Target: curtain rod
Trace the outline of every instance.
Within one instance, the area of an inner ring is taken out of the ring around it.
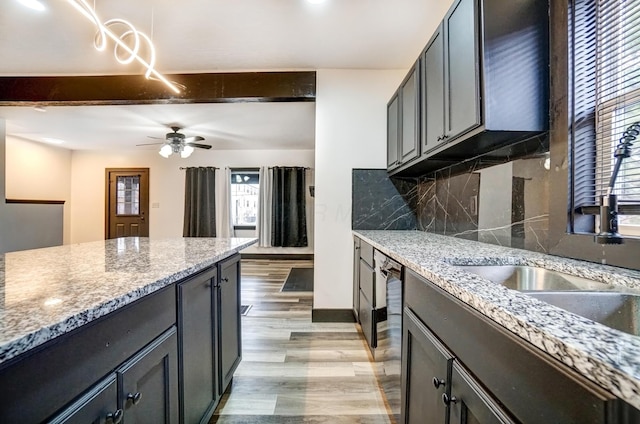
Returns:
[[[190,167],[192,168],[214,168],[212,169],[217,170],[220,168],[214,167]],[[179,170],[185,170],[189,168],[189,167],[179,167]]]
[[[282,166],[279,168],[304,168],[306,170],[313,169],[309,167],[304,167],[288,166]],[[268,167],[268,169],[272,169],[276,167]]]

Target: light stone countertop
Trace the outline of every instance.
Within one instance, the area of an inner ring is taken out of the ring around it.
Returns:
[[[633,289],[640,289],[640,272],[554,256],[418,231],[381,231],[353,230],[354,234],[385,254],[409,268],[499,324],[575,370],[579,373],[640,410],[640,337],[621,332],[568,312],[460,269],[454,265],[530,265],[563,272]]]
[[[208,267],[258,241],[254,238],[183,238],[153,239],[132,237],[7,253],[0,256],[0,364],[46,342],[107,314],[136,300]]]

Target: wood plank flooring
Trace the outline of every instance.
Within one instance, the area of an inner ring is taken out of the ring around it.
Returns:
[[[291,267],[313,267],[313,261],[257,260],[242,260],[242,305],[252,305],[247,315],[242,317],[243,347],[243,359],[235,374],[231,387],[223,397],[210,423],[235,424],[265,423],[360,424],[377,424],[396,423],[389,415],[389,409],[375,376],[377,364],[374,363],[356,324],[346,323],[311,323],[312,292],[280,292]]]

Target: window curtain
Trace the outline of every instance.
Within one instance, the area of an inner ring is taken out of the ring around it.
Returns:
[[[259,195],[258,216],[257,218],[256,231],[258,238],[258,247],[271,247],[272,223],[272,207],[273,203],[272,178],[272,171],[266,166],[260,168],[259,175],[260,188]]]
[[[273,167],[272,172],[272,188],[273,194],[271,244],[278,247],[304,247],[308,246],[306,222],[305,168],[299,167]]]
[[[235,237],[235,233],[232,221],[231,208],[231,168],[225,168],[221,178],[218,178],[216,186],[216,193],[219,193],[216,197],[216,202],[218,206],[216,218],[217,218],[217,233],[219,237]]]
[[[183,237],[216,237],[215,201],[215,167],[190,167],[185,169],[185,201],[184,214]]]

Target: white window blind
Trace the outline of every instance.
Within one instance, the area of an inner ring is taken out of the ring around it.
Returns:
[[[569,0],[570,36],[569,54],[571,129],[570,161],[571,165],[569,198],[572,232],[594,232],[594,222],[588,214],[597,213],[600,196],[606,193],[616,160],[614,155],[625,132],[633,123],[640,122],[640,0]],[[640,208],[640,135],[630,147],[630,157],[623,159],[613,192],[618,196],[619,205],[636,205],[632,208],[623,208],[630,214],[625,216],[621,208],[620,225],[640,227],[640,215],[630,215]]]

